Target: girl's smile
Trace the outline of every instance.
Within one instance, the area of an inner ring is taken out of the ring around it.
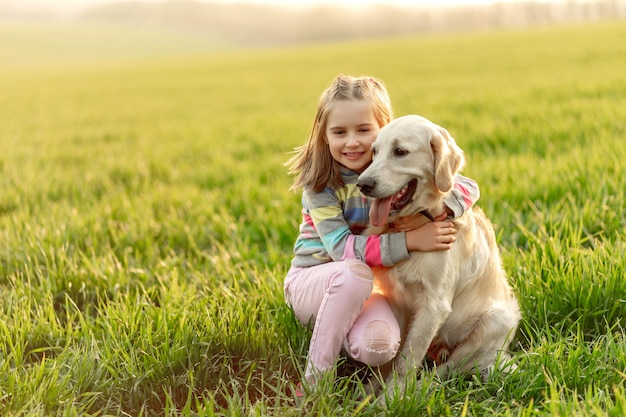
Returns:
[[[360,153],[344,153],[345,156],[350,159],[357,159],[364,155],[366,153],[362,152],[358,152]]]

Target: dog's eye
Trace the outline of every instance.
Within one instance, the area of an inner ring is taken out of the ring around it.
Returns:
[[[396,156],[403,156],[407,154],[409,152],[403,149],[398,147],[399,148],[396,148],[394,152]]]

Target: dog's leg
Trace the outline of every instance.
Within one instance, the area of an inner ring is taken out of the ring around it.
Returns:
[[[444,301],[436,301],[437,296],[432,299],[420,306],[419,310],[413,316],[402,349],[394,363],[394,368],[395,372],[389,375],[386,381],[387,388],[387,392],[391,392],[396,387],[404,392],[405,380],[409,370],[421,368],[429,347],[441,326],[445,321],[451,310],[450,304]]]
[[[510,342],[517,325],[517,315],[513,314],[509,310],[495,309],[489,314],[484,316],[462,343],[456,346],[446,362],[437,367],[437,373],[443,379],[454,370],[465,373],[478,369],[484,382],[494,370],[499,354],[501,363],[503,369],[507,367],[507,356],[504,352]],[[508,320],[502,320],[508,317]]]

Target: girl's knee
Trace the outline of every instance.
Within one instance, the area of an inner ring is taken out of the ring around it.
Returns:
[[[399,329],[382,320],[373,320],[367,324],[360,335],[354,335],[351,333],[348,337],[348,351],[351,357],[361,362],[371,366],[378,366],[386,363],[393,359],[396,355],[400,345],[400,334]]]

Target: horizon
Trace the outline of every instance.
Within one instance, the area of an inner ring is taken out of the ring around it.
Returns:
[[[517,28],[626,18],[626,0],[560,0],[544,1],[522,0],[445,0],[429,7],[416,7],[426,1],[389,0],[364,0],[362,8],[352,7],[357,0],[343,0],[330,7],[329,0],[304,0],[296,3],[300,7],[280,7],[286,0],[27,0],[17,3],[11,0],[0,0],[0,23],[32,25],[23,27],[25,37],[42,30],[42,23],[58,24],[43,35],[54,39],[54,32],[59,36],[59,48],[72,40],[86,35],[80,30],[87,30],[95,43],[106,45],[115,35],[100,25],[118,25],[116,31],[123,27],[132,29],[127,33],[128,40],[144,39],[149,31],[154,36],[182,36],[190,43],[214,47],[223,41],[231,45],[259,46],[304,43],[344,39],[369,39],[377,37],[473,31],[494,28]],[[454,3],[459,7],[445,7]],[[402,7],[410,3],[413,7]],[[67,9],[71,5],[78,7]]]
[[[432,1],[424,0],[340,0],[336,1],[328,0],[300,0],[296,3],[291,0],[184,0],[189,2],[230,4],[275,6],[296,9],[332,6],[353,8],[375,6],[391,6],[417,8],[446,8],[476,6],[486,6],[498,3],[504,4],[523,3],[531,0],[440,0],[434,5]],[[50,12],[64,14],[73,14],[95,6],[119,3],[150,3],[154,4],[165,3],[177,3],[179,0],[29,0],[21,1],[17,4],[11,0],[0,0],[0,7],[22,11],[43,12]],[[572,0],[532,0],[537,3],[565,3]],[[577,2],[596,2],[600,0],[573,0]]]

